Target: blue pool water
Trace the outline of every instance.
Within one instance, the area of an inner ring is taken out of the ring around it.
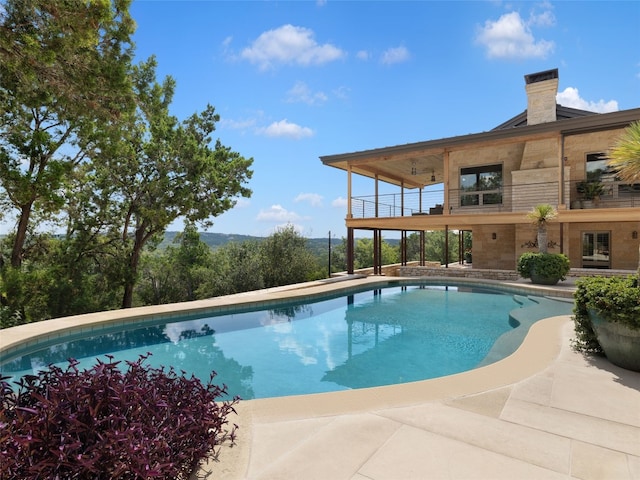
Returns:
[[[216,383],[227,384],[229,395],[249,399],[315,393],[393,384],[427,379],[458,373],[501,359],[515,351],[532,323],[544,317],[571,313],[572,304],[535,297],[526,297],[494,291],[448,286],[407,285],[400,287],[389,287],[303,304],[288,303],[279,308],[203,317],[146,326],[133,330],[116,331],[48,346],[0,364],[0,373],[18,378],[53,363],[65,366],[68,358],[80,359],[81,367],[91,367],[97,358],[111,353],[118,360],[133,360],[151,351],[148,363],[154,366],[174,366],[176,370],[196,375],[206,382],[212,370],[217,372]]]

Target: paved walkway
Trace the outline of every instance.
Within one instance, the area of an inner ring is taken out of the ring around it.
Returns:
[[[542,321],[534,326],[522,347],[509,358],[472,372],[413,384],[328,394],[247,401],[239,407],[240,440],[236,447],[222,449],[220,462],[209,464],[210,478],[241,479],[349,479],[353,480],[414,479],[640,479],[640,374],[615,367],[605,359],[585,357],[569,348],[574,325],[567,315]]]

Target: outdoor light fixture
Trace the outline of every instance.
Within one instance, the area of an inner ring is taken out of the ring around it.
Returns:
[[[435,173],[433,169],[432,171],[431,182],[435,182],[436,180]]]
[[[497,239],[497,235],[494,231],[492,234],[492,239],[495,240]]]
[[[633,239],[637,239],[638,237],[638,233],[637,231],[633,231],[632,233],[632,237]]]
[[[417,173],[416,162],[414,161],[412,161],[411,175],[416,175]]]

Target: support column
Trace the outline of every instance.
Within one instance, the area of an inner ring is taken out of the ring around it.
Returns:
[[[448,268],[449,248],[448,237],[448,225],[446,225],[445,228],[445,268]]]
[[[373,274],[377,276],[380,272],[379,244],[379,230],[374,228],[373,233]]]
[[[404,266],[408,265],[407,264],[407,233],[404,229],[401,232],[401,240],[400,245],[401,251],[400,249],[401,263]]]
[[[354,229],[351,227],[347,227],[347,250],[346,254],[347,272],[349,274],[354,274]]]

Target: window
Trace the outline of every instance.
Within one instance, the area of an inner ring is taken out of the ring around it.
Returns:
[[[587,181],[601,181],[604,174],[608,172],[607,159],[604,153],[592,153],[586,155],[586,177]]]
[[[595,231],[597,232],[583,232],[582,237],[582,268],[610,268],[610,232]]]
[[[484,166],[463,168],[460,171],[460,188],[461,192],[460,201],[460,206],[470,206],[493,205],[502,203],[502,164]]]

